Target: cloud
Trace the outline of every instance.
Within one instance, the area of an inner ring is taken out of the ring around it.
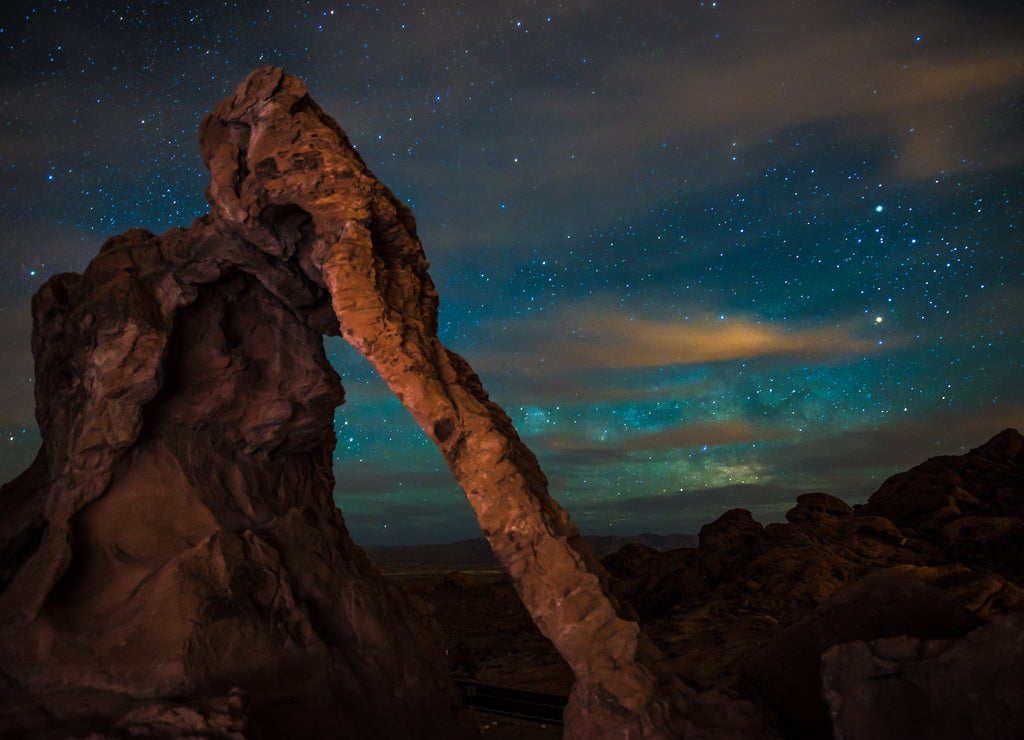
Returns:
[[[531,436],[528,441],[535,449],[544,451],[545,455],[558,454],[569,456],[577,463],[588,462],[595,464],[625,460],[630,453],[665,451],[733,445],[775,440],[785,435],[784,431],[738,419],[729,421],[683,424],[663,430],[620,437],[606,443],[564,434],[539,435]]]
[[[679,364],[700,364],[773,355],[828,356],[842,355],[869,350],[872,344],[836,330],[786,330],[746,320],[693,320],[673,321],[651,320],[613,314],[594,319],[580,334],[579,342],[568,345],[567,350],[574,363],[607,367],[646,367]]]
[[[646,2],[634,14],[647,20],[622,23],[615,3],[593,9],[587,23],[577,16],[565,29],[567,50],[588,57],[586,63],[565,61],[553,74],[578,78],[580,84],[553,94],[544,76],[519,76],[515,98],[493,101],[503,115],[488,119],[489,127],[466,132],[467,144],[452,155],[466,171],[487,173],[451,202],[466,199],[493,218],[478,223],[479,231],[446,235],[469,244],[531,236],[546,225],[541,216],[569,203],[593,223],[602,223],[612,202],[618,212],[662,198],[743,181],[760,169],[778,165],[781,147],[814,148],[805,133],[813,129],[828,131],[818,144],[833,151],[847,145],[862,151],[869,139],[884,158],[887,178],[911,181],[972,169],[1007,169],[1024,163],[1024,137],[1013,131],[997,132],[988,119],[999,118],[1024,82],[1022,43],[993,20],[961,7],[911,4],[873,14],[858,3],[731,3],[714,12]],[[656,192],[647,172],[672,172],[675,192]],[[519,207],[515,214],[495,210],[499,201],[514,197]],[[492,59],[491,79],[507,79],[510,70]],[[541,67],[524,47],[520,68]],[[668,15],[691,15],[681,24],[663,16]],[[599,47],[590,34],[604,39]],[[994,148],[993,135],[1003,138]]]
[[[520,352],[511,350],[512,358],[503,352],[500,358],[493,352],[477,352],[482,365],[493,367],[513,364],[524,373],[545,374],[552,370],[635,369],[683,365],[696,365],[779,356],[815,361],[878,353],[878,341],[859,337],[842,327],[800,328],[744,318],[722,318],[707,316],[689,316],[676,319],[646,318],[619,311],[603,311],[585,307],[560,309],[552,315],[525,320],[516,324],[517,345],[530,348]]]
[[[992,20],[985,44],[976,43],[987,20],[972,12],[958,20],[959,8],[940,13],[922,5],[899,8],[878,18],[858,4],[797,3],[793,4],[747,4],[737,11],[719,45],[677,43],[673,51],[645,58],[635,56],[612,69],[610,86],[629,98],[647,138],[677,143],[686,138],[738,147],[738,153],[752,152],[780,133],[823,124],[835,125],[837,133],[853,138],[880,134],[896,145],[895,170],[907,177],[918,178],[980,166],[1005,168],[1024,160],[1024,140],[1018,135],[998,150],[990,149],[992,130],[985,125],[986,112],[991,112],[1024,83],[1021,38],[1003,34]],[[729,178],[724,156],[719,167],[691,173],[694,178]],[[974,29],[971,48],[948,43],[964,27]],[[610,127],[596,138],[606,144],[617,132]]]

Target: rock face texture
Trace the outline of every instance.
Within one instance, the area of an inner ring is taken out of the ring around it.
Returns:
[[[0,735],[27,738],[176,738],[471,737],[478,733],[461,711],[441,650],[442,637],[424,602],[384,581],[350,539],[333,500],[334,409],[344,400],[341,383],[324,356],[322,336],[341,335],[367,358],[439,448],[532,619],[575,676],[564,726],[567,738],[777,738],[762,708],[787,735],[817,737],[874,727],[848,698],[897,659],[915,677],[893,691],[954,691],[960,676],[979,675],[994,687],[1012,685],[964,663],[972,651],[920,641],[967,640],[1019,650],[999,616],[1024,609],[1024,439],[1010,429],[966,456],[934,459],[888,482],[861,508],[822,493],[801,495],[786,524],[763,526],[739,509],[704,527],[698,548],[659,554],[637,545],[605,561],[621,579],[615,583],[548,492],[545,476],[501,409],[491,402],[469,365],[436,338],[438,301],[412,215],[368,170],[336,123],[317,108],[301,82],[272,67],[255,71],[201,123],[199,149],[210,171],[209,214],[160,236],[136,230],[109,240],[82,274],[58,275],[44,285],[33,299],[37,416],[44,444],[31,468],[0,490]],[[1012,728],[1023,703],[1001,700]],[[953,679],[924,683],[938,664]],[[912,639],[897,650],[879,638]]]
[[[328,292],[295,252],[312,222],[296,208],[267,206],[250,225],[210,216],[159,237],[137,230],[109,240],[82,275],[65,274],[51,279],[33,299],[38,418],[44,442],[35,464],[0,493],[0,735],[30,737],[89,735],[129,736],[146,728],[183,736],[280,737],[378,736],[413,736],[425,726],[454,737],[473,737],[444,668],[438,634],[423,605],[383,582],[350,538],[332,499],[333,410],[343,399],[341,384],[325,358],[321,334],[339,331]],[[285,83],[284,77],[265,71],[250,82]]]
[[[822,657],[824,691],[833,719],[836,738],[843,740],[898,740],[912,736],[954,740],[1013,740],[1024,736],[1024,712],[1019,705],[1024,694],[1024,613],[1002,615],[957,640],[926,640],[905,636],[847,643],[831,647]]]
[[[964,455],[936,457],[888,480],[863,506],[853,507],[825,493],[800,495],[785,524],[760,525],[744,510],[732,510],[702,529],[698,547],[661,553],[635,545],[603,560],[613,579],[613,590],[638,610],[641,624],[666,657],[663,669],[704,690],[716,687],[733,691],[765,709],[784,737],[1016,737],[1024,723],[1024,691],[1015,675],[1024,659],[1024,641],[1005,638],[1010,623],[1019,626],[1024,600],[1021,518],[1024,513],[1024,437],[1011,428]],[[936,717],[948,718],[947,734],[927,730],[874,732],[879,728],[939,727]],[[1002,655],[977,646],[991,644],[1002,639]],[[971,693],[970,700],[956,700],[957,692]],[[975,716],[968,728],[965,713]]]
[[[446,349],[437,338],[437,299],[411,213],[370,174],[337,125],[314,105],[302,84],[277,70],[262,70],[244,82],[236,96],[221,103],[203,123],[200,133],[202,154],[211,171],[210,200],[216,217],[243,230],[262,231],[266,250],[297,265],[304,275],[327,292],[339,333],[370,362],[440,450],[474,510],[492,549],[515,581],[521,598],[540,628],[570,664],[577,678],[568,712],[568,726],[582,737],[597,737],[602,732],[648,735],[666,732],[674,710],[651,669],[650,649],[634,622],[620,617],[606,587],[605,573],[563,509],[548,494],[546,480],[534,456],[520,440],[506,414],[490,400],[466,360]],[[267,240],[265,224],[291,223],[290,231]]]
[[[545,476],[501,409],[491,402],[467,362],[441,345],[436,333],[438,300],[411,213],[370,173],[337,124],[317,107],[301,82],[272,67],[255,71],[200,124],[200,149],[210,172],[210,214],[160,236],[137,230],[109,240],[82,275],[64,274],[49,280],[33,300],[37,412],[44,445],[32,467],[0,493],[0,678],[5,684],[0,730],[32,718],[24,732],[92,732],[116,719],[129,728],[175,716],[253,737],[350,737],[459,737],[466,733],[443,671],[436,638],[420,604],[383,584],[350,539],[332,500],[333,413],[344,394],[322,351],[322,335],[341,335],[368,359],[442,452],[533,619],[577,676],[566,717],[567,737],[679,737],[716,698],[701,697],[657,671],[657,653],[608,591],[607,575],[566,514],[548,494]],[[751,710],[741,733],[749,736],[758,716]]]
[[[950,559],[983,566],[995,564],[999,571],[1024,579],[1024,438],[1014,430],[1005,430],[984,445],[963,456],[941,456],[932,458],[908,471],[891,477],[859,510],[860,514],[885,517],[910,536],[928,541],[941,548]]]

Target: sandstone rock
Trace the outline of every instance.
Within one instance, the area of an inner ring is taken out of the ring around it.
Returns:
[[[932,640],[903,636],[834,645],[822,655],[822,680],[836,740],[902,740],[909,737],[925,737],[940,740],[1012,740],[1024,736],[1024,612],[1000,616],[956,640]]]
[[[744,658],[787,626],[821,606],[841,589],[875,571],[893,569],[940,589],[982,619],[1022,608],[1024,594],[1013,553],[1024,539],[1015,535],[1014,501],[1021,484],[1016,461],[1020,436],[1010,429],[979,448],[984,454],[973,456],[968,476],[985,483],[975,496],[980,500],[996,499],[1003,503],[950,520],[929,534],[909,526],[904,530],[887,518],[823,493],[801,495],[785,522],[762,527],[745,512],[733,510],[704,528],[698,548],[670,561],[663,553],[645,566],[641,558],[615,556],[604,560],[619,582],[618,593],[638,607],[641,622],[666,656],[671,669],[696,686],[737,686]],[[901,489],[912,498],[917,485],[908,473],[902,477]],[[663,597],[667,592],[678,596],[673,604]],[[962,532],[954,542],[945,533]],[[926,475],[920,482],[926,486],[934,478]],[[899,495],[890,504],[900,506]]]
[[[138,706],[115,722],[109,730],[90,734],[85,740],[117,740],[142,737],[155,739],[202,738],[206,740],[246,740],[245,696],[236,689],[224,697],[216,697],[210,700],[186,704],[169,701],[158,701]]]
[[[893,479],[900,484],[882,504],[854,507],[824,493],[803,494],[782,523],[761,527],[744,511],[732,511],[703,529],[698,548],[681,558],[630,550],[604,559],[617,581],[618,593],[638,607],[641,623],[664,654],[667,668],[698,688],[726,687],[770,707],[788,735],[828,736],[830,727],[818,676],[821,650],[856,633],[865,639],[901,634],[961,634],[975,624],[1024,608],[1019,551],[1021,543],[1016,517],[1020,515],[1020,434],[1009,429],[965,457],[939,458]],[[901,526],[878,512],[896,516],[916,499],[918,490],[947,479],[954,467],[961,487],[959,510],[933,527],[921,526],[925,519],[902,519]],[[675,584],[701,583],[704,591],[677,589],[674,605],[659,601]]]
[[[857,508],[858,513],[877,515],[887,518],[902,529],[919,530],[941,538],[944,533],[946,542],[954,545],[959,538],[957,531],[948,529],[950,522],[959,518],[976,516],[1012,518],[1019,521],[1024,515],[1024,438],[1016,430],[1006,429],[983,445],[959,456],[941,456],[932,458],[908,471],[892,476],[869,499],[867,503]],[[1015,526],[1001,528],[1004,533],[1012,536]]]
[[[763,529],[745,513],[733,513],[705,528],[700,548],[670,560],[665,552],[646,578],[641,567],[624,567],[618,558],[605,559],[617,579],[623,579],[621,594],[637,606],[643,624],[666,656],[667,665],[691,684],[704,688],[715,686],[738,686],[745,657],[776,635],[782,628],[821,605],[843,587],[875,569],[906,562],[917,564],[927,562],[923,555],[900,545],[901,533],[877,517],[862,531],[848,510],[839,507],[835,516],[819,509],[811,516],[791,515],[797,522],[769,525]],[[665,602],[665,593],[677,596],[675,603]],[[802,499],[806,506],[819,499]],[[719,574],[717,579],[709,578],[711,572]],[[718,568],[709,572],[708,564]]]
[[[542,632],[552,641],[578,677],[566,712],[568,735],[594,737],[606,732],[653,736],[666,732],[666,723],[677,712],[672,691],[655,673],[655,652],[635,623],[619,614],[602,568],[566,513],[549,495],[546,480],[532,452],[521,442],[505,412],[490,400],[467,362],[443,346],[437,336],[437,300],[411,212],[372,176],[338,127],[310,99],[303,84],[273,68],[255,72],[202,122],[201,152],[211,171],[210,199],[214,214],[271,254],[289,260],[316,285],[326,289],[342,336],[365,356],[440,450],[461,487],[496,555],[515,580],[519,594]],[[289,220],[289,231],[267,234],[266,224]]]
[[[1016,430],[1006,429],[983,445],[959,456],[943,456],[932,458],[908,471],[891,477],[857,511],[858,515],[877,515],[889,519],[907,536],[942,549],[944,559],[994,571],[1024,587],[1024,438]]]
[[[1022,603],[1021,590],[1002,576],[1022,579],[1022,437],[1011,429],[964,457],[936,459],[885,484],[866,506],[853,510],[826,493],[802,496],[784,524],[762,526],[738,509],[704,528],[698,549],[650,560],[658,572],[642,582],[639,563],[648,553],[620,562],[634,579],[624,594],[641,606],[663,655],[613,594],[606,572],[547,489],[546,479],[504,412],[489,399],[469,364],[437,340],[437,299],[411,213],[370,173],[337,124],[318,108],[299,81],[274,68],[254,71],[200,126],[200,151],[210,170],[210,214],[160,236],[136,230],[109,240],[82,275],[54,276],[33,299],[37,410],[43,445],[30,469],[0,490],[0,733],[32,737],[159,735],[321,737],[339,730],[352,737],[461,737],[475,734],[461,715],[438,645],[440,635],[423,602],[385,583],[350,539],[332,498],[333,413],[344,393],[323,352],[322,335],[341,335],[368,359],[440,449],[533,620],[575,672],[565,732],[567,738],[773,737],[763,715],[736,692],[740,668],[749,654],[809,609],[842,602],[849,618],[822,610],[793,644],[821,648],[822,624],[871,624],[871,629],[825,629],[855,640],[933,624],[896,590],[889,612],[865,599],[829,602],[840,588],[884,567],[910,591],[932,585],[968,610],[989,618]],[[801,722],[781,698],[774,702],[791,722]]]
[[[698,562],[705,580],[714,585],[731,579],[757,555],[764,549],[764,527],[755,521],[749,511],[742,509],[735,509],[725,513],[717,520],[702,527],[699,537]]]
[[[696,563],[697,549],[689,548],[660,552],[640,544],[629,544],[601,561],[613,578],[613,591],[622,601],[635,607],[641,619],[650,619],[662,616],[672,609],[683,604],[691,604],[705,598],[710,590],[705,580],[700,577]]]
[[[12,690],[2,711],[11,728],[18,714],[53,712],[70,691],[87,704],[101,695],[118,698],[93,711],[96,727],[166,699],[197,701],[239,686],[250,698],[247,726],[261,736],[318,737],[339,726],[350,736],[463,736],[468,730],[456,710],[434,628],[421,603],[386,585],[350,540],[332,498],[333,413],[343,389],[324,356],[321,335],[338,333],[366,357],[439,448],[536,624],[570,665],[577,677],[566,713],[566,737],[673,737],[686,724],[693,693],[659,669],[658,653],[609,591],[606,574],[564,510],[553,501],[538,463],[464,359],[446,349],[437,338],[437,298],[411,213],[369,171],[338,126],[312,101],[302,83],[275,68],[254,71],[200,125],[200,152],[210,171],[210,214],[160,236],[137,230],[109,240],[82,275],[60,275],[47,282],[33,300],[37,414],[44,445],[32,467],[0,493],[0,667]]]
[[[873,573],[840,591],[810,615],[787,627],[744,662],[744,674],[758,695],[764,699],[779,716],[788,736],[815,736],[825,732],[829,725],[827,711],[820,693],[820,656],[829,646],[862,638],[910,634],[929,638],[961,635],[979,623],[973,614],[957,601],[939,589],[924,584],[903,572],[897,570]]]
[[[786,520],[793,523],[808,522],[821,522],[833,517],[841,519],[848,519],[853,517],[854,511],[848,504],[840,499],[825,493],[818,492],[800,495],[797,500],[797,506],[786,514]]]
[[[58,276],[35,296],[34,344],[43,448],[34,466],[0,493],[5,515],[4,588],[0,596],[0,668],[15,690],[0,697],[0,732],[21,732],[25,715],[49,715],[53,726],[32,722],[40,734],[70,727],[105,733],[170,699],[192,703],[172,715],[195,718],[195,703],[240,686],[251,699],[240,719],[259,736],[321,737],[343,723],[356,736],[410,731],[434,723],[456,737],[474,734],[457,712],[458,699],[444,670],[437,632],[423,605],[383,582],[349,538],[332,498],[333,409],[342,399],[342,388],[323,353],[317,300],[328,299],[296,271],[281,269],[237,236],[208,219],[160,238],[139,230],[110,240],[82,276]]]

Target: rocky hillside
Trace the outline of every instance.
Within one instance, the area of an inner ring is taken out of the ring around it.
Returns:
[[[844,738],[921,737],[1024,737],[1024,437],[1008,429],[966,455],[935,457],[886,481],[866,504],[854,508],[824,492],[801,495],[784,524],[760,525],[746,510],[732,510],[701,530],[698,547],[662,553],[631,544],[603,561],[621,598],[634,606],[672,671],[697,688],[728,687],[763,707],[787,737],[830,737],[833,719]]]
[[[824,492],[800,496],[784,523],[762,526],[745,510],[732,510],[703,528],[696,546],[664,551],[631,542],[603,560],[619,598],[635,612],[661,652],[663,671],[687,682],[701,696],[718,692],[756,704],[783,738],[901,739],[906,738],[1016,738],[1024,736],[1024,579],[1021,568],[1024,539],[1024,437],[1008,429],[966,455],[936,457],[890,479],[864,505],[853,508]],[[393,578],[431,603],[445,635],[450,666],[458,677],[514,688],[565,694],[572,682],[571,671],[532,625],[508,577],[493,570],[439,572],[404,570]],[[520,726],[515,737],[552,737],[550,728],[530,734]]]

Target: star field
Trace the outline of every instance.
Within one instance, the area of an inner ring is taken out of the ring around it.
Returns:
[[[693,532],[731,507],[749,508],[760,521],[780,520],[799,494],[818,489],[861,502],[889,475],[936,454],[959,454],[1009,426],[1024,427],[1024,237],[1024,5],[1020,3],[760,2],[415,2],[131,3],[112,10],[72,1],[8,4],[0,12],[3,127],[0,131],[0,346],[0,481],[26,468],[39,445],[32,411],[29,299],[52,273],[82,270],[107,237],[138,226],[160,233],[207,212],[196,131],[200,119],[253,68],[274,63],[306,82],[314,99],[339,122],[375,174],[413,209],[441,299],[441,339],[469,360],[540,460],[555,495],[586,533]],[[337,415],[336,497],[357,543],[441,542],[477,536],[475,521],[439,454],[359,356],[337,339],[326,344],[347,391]]]

